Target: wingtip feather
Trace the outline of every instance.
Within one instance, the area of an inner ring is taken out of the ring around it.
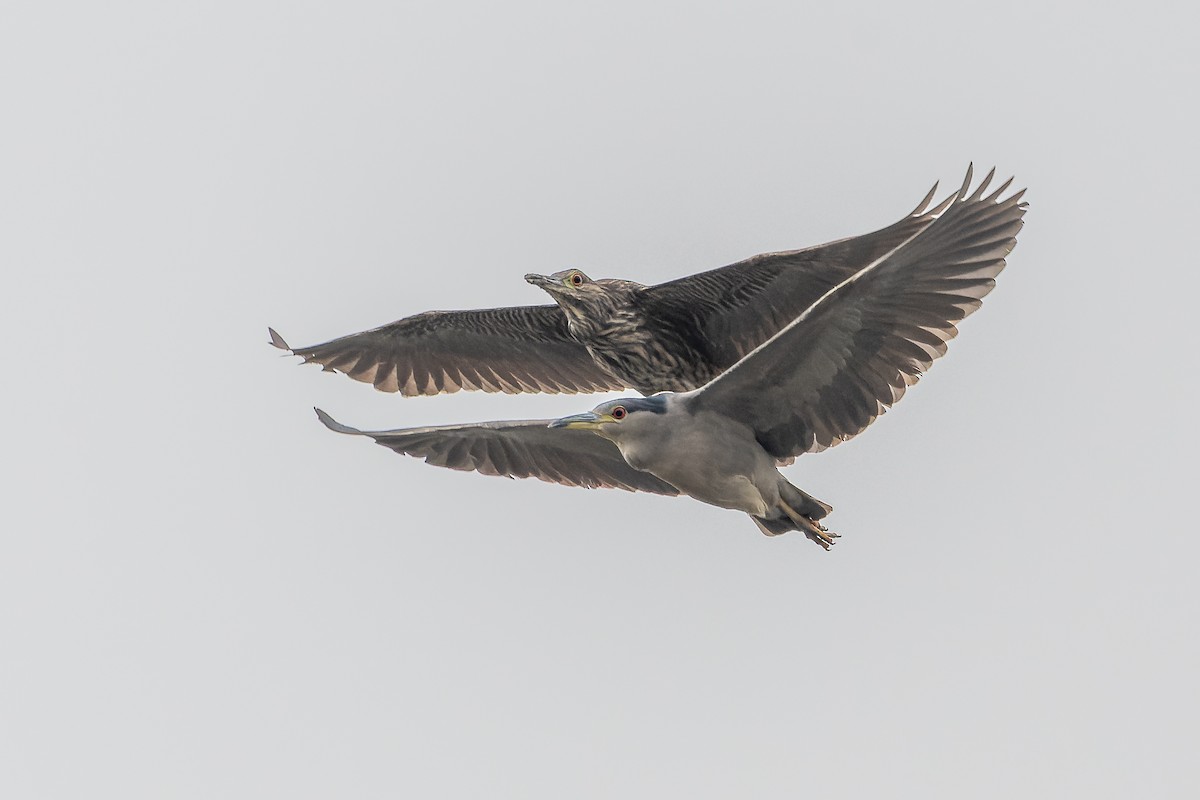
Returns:
[[[986,198],[986,202],[996,202],[1001,194],[1009,188],[1015,178],[1011,176],[1001,184],[1001,185]]]
[[[969,202],[977,202],[982,198],[984,193],[989,185],[995,174],[995,166],[986,175],[977,189],[969,198]]]
[[[313,407],[320,422],[332,431],[345,434],[357,435],[361,435],[362,431],[342,424],[338,422],[320,408]]]
[[[269,344],[279,349],[285,350],[290,352],[292,349],[279,333],[269,326],[268,330],[270,338]]]
[[[935,181],[932,187],[922,200],[908,216],[913,217],[919,217],[924,214],[935,195],[939,186],[939,182]]]
[[[942,214],[948,208],[952,205],[959,196],[959,192],[952,192],[948,197],[928,212],[928,216],[936,218]]]
[[[973,178],[973,162],[970,161],[963,184],[958,193],[959,198],[966,198],[968,190]]]

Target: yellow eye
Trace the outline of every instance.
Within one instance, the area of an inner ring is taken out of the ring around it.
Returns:
[[[618,407],[613,408],[610,414],[611,417],[616,420],[621,420],[627,416],[627,412],[625,408],[621,406],[616,406]]]

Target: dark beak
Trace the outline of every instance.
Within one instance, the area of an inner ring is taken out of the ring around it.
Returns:
[[[555,289],[560,288],[560,283],[552,278],[548,276],[532,273],[524,275],[524,279],[529,283],[549,291]]]

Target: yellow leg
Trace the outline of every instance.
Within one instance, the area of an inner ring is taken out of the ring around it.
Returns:
[[[831,532],[818,523],[795,511],[784,501],[780,499],[779,504],[782,509],[795,524],[805,533],[806,537],[828,550],[839,535]]]

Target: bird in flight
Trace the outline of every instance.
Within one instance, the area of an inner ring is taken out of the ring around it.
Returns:
[[[778,471],[778,462],[832,447],[857,435],[894,404],[946,350],[958,322],[977,309],[993,287],[1024,221],[1023,190],[1001,200],[1012,179],[985,197],[992,173],[968,196],[971,171],[937,217],[905,243],[834,285],[790,322],[723,372],[696,389],[604,402],[591,411],[555,420],[507,421],[369,432],[342,425],[318,408],[318,418],[335,432],[367,436],[396,452],[423,458],[431,465],[594,488],[607,487],[669,495],[687,495],[706,503],[747,513],[762,532],[773,536],[796,529],[827,550],[837,537],[821,524],[833,508],[793,485]]]
[[[699,388],[782,329],[825,293],[911,239],[945,211],[952,197],[930,209],[937,183],[914,210],[898,222],[874,232],[795,251],[761,254],[731,265],[652,286],[621,279],[593,279],[577,268],[548,275],[528,274],[524,279],[546,291],[556,303],[549,305],[422,313],[373,329],[307,347],[292,347],[273,329],[269,329],[271,345],[385,391],[409,396],[451,393],[456,391],[582,393],[633,389],[645,395]]]

